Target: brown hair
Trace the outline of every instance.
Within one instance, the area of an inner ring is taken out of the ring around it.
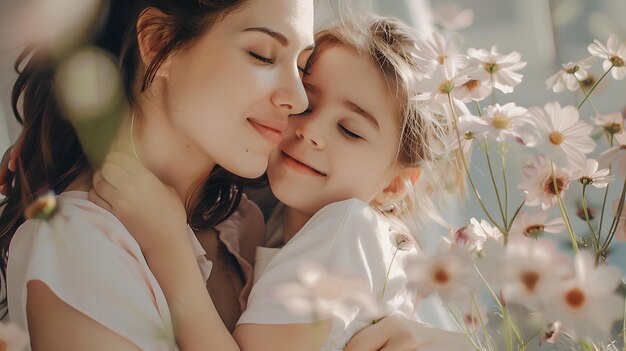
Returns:
[[[423,77],[423,68],[417,63],[412,54],[420,37],[413,29],[396,19],[384,17],[368,17],[358,20],[358,16],[352,16],[350,21],[345,20],[336,25],[320,31],[316,36],[316,49],[309,64],[313,64],[322,52],[327,48],[338,45],[350,48],[363,55],[368,55],[386,79],[391,90],[400,108],[399,125],[401,135],[397,153],[397,161],[402,165],[408,167],[420,167],[422,171],[418,183],[414,185],[410,179],[405,179],[406,196],[392,204],[397,210],[393,213],[401,217],[406,217],[415,214],[422,219],[434,220],[443,223],[431,195],[444,195],[446,188],[452,183],[458,184],[462,182],[462,174],[456,164],[455,157],[447,152],[447,142],[451,127],[451,121],[444,115],[426,108],[415,99],[415,83]]]
[[[12,107],[17,119],[23,126],[18,144],[22,145],[17,156],[13,187],[1,205],[0,224],[0,267],[5,275],[9,244],[16,230],[24,222],[23,211],[39,195],[49,190],[60,194],[81,174],[92,167],[84,151],[88,146],[89,140],[80,141],[74,127],[65,117],[55,93],[54,72],[59,63],[53,55],[32,47],[24,50],[17,60],[15,68],[19,75],[12,91]],[[127,100],[133,102],[133,89],[138,71],[138,52],[137,33],[150,26],[166,26],[168,33],[159,52],[148,66],[140,86],[142,91],[146,90],[152,82],[159,67],[169,55],[189,47],[216,22],[244,4],[246,0],[109,0],[104,25],[93,37],[92,44],[114,55],[118,60]],[[216,165],[205,183],[197,188],[195,193],[188,201],[189,222],[194,229],[210,228],[228,217],[237,207],[242,195],[243,187],[254,182],[237,177]],[[149,8],[160,10],[165,16],[154,21],[149,21],[137,30],[137,21],[141,14]],[[104,156],[104,149],[95,158],[94,168]],[[104,137],[107,144],[112,134]],[[19,101],[23,107],[20,114]]]

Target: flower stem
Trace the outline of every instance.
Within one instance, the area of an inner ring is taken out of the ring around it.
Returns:
[[[491,164],[488,147],[488,143],[486,139],[484,141],[484,150],[487,162],[490,175],[496,196],[499,208],[503,222],[503,225],[506,225],[506,217],[503,208],[498,188],[493,171],[493,168]],[[503,234],[506,235],[506,233]]]
[[[522,202],[518,207],[515,212],[507,226],[507,231],[511,231],[510,230],[514,221],[518,215],[522,208],[525,203],[525,201],[522,201]]]
[[[626,195],[626,179],[625,181],[622,190],[618,207],[617,212],[614,217],[610,228],[604,243],[601,251],[603,252],[607,251],[610,244],[613,239],[624,207],[624,203]]]
[[[504,148],[503,144],[500,144],[499,152],[501,159],[501,170],[503,178],[505,195],[505,221],[504,225],[506,226],[508,222],[509,205],[508,198],[508,184],[506,172],[506,161]]]
[[[384,303],[384,298],[387,286],[390,273],[393,263],[397,254],[400,249],[398,248],[397,247],[393,255],[388,268],[384,282],[384,283],[381,295],[381,304]]]
[[[596,254],[599,249],[599,238],[597,237],[592,225],[589,217],[588,208],[586,200],[586,189],[588,185],[584,183],[582,193],[582,206],[585,217],[586,222],[589,228],[591,236],[592,236],[594,245],[594,249],[596,249]]]
[[[505,332],[504,330],[505,338],[506,350],[509,351],[513,351],[513,342],[510,317],[508,313],[508,309],[505,305],[502,310],[503,317],[505,325]]]
[[[613,64],[601,77],[594,85],[586,95],[580,104],[579,104],[577,109],[579,110],[595,89],[598,85],[604,78],[612,69],[614,66]]]
[[[490,214],[481,198],[480,194],[479,194],[471,176],[469,170],[463,149],[461,141],[460,133],[458,129],[456,115],[451,95],[448,93],[448,99],[452,114],[453,128],[457,137],[458,145],[461,150],[460,154],[464,169],[469,181],[473,191],[479,203],[485,214],[491,222],[494,225],[503,233],[505,232],[501,226],[496,222]]]
[[[572,247],[575,255],[578,255],[579,252],[577,242],[576,236],[571,225],[568,213],[564,203],[561,197],[556,178],[554,171],[553,162],[551,159],[551,173],[553,185],[555,191],[555,195],[557,198],[560,210],[570,237],[572,243]]]
[[[606,187],[604,196],[601,210],[600,221],[598,229],[598,236],[601,236],[603,224],[604,214],[605,212],[606,202],[608,195],[610,184],[607,184],[607,187]],[[610,147],[611,149],[613,146],[614,140],[614,136],[612,133],[609,141]],[[612,165],[610,165],[609,168],[609,172],[612,173]]]

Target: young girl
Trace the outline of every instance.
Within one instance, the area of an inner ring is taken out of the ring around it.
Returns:
[[[449,160],[439,158],[447,138],[448,122],[421,110],[414,100],[413,84],[420,69],[410,55],[417,36],[406,26],[392,19],[377,18],[371,21],[364,30],[347,24],[320,32],[316,38],[316,49],[304,80],[311,106],[305,113],[291,117],[278,149],[271,154],[267,174],[273,192],[284,205],[283,209],[274,213],[270,221],[277,223],[265,236],[280,249],[260,249],[257,253],[255,284],[234,335],[242,349],[273,350],[315,349],[342,350],[357,331],[371,323],[373,317],[356,306],[347,314],[326,319],[322,324],[324,345],[314,345],[312,335],[319,326],[312,315],[298,316],[290,313],[276,297],[276,288],[284,284],[298,282],[297,267],[307,263],[316,263],[331,271],[343,271],[364,277],[372,297],[383,298],[384,313],[397,312],[412,315],[416,295],[407,288],[401,256],[416,254],[415,250],[399,255],[393,262],[394,236],[403,227],[394,225],[396,221],[419,213],[427,217],[433,214],[432,202],[426,198],[434,193],[446,176],[459,177],[459,173],[446,174]],[[161,230],[148,231],[139,229],[133,232],[147,254],[157,246],[164,250],[176,236]],[[158,228],[160,221],[153,217],[150,223],[137,223],[142,216],[139,206],[129,206],[135,210],[125,216],[135,227]],[[133,174],[142,172],[125,160],[126,167],[136,169],[115,176],[120,182],[140,185]],[[454,347],[465,345],[462,335],[448,333]],[[166,285],[168,276],[178,272],[164,271],[154,273]],[[159,187],[155,186],[151,190],[164,195],[160,203],[171,203]],[[429,189],[417,200],[415,194],[421,189]]]

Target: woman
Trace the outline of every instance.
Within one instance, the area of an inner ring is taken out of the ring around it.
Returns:
[[[195,227],[207,228],[216,224],[236,207],[242,189],[236,180],[208,177],[216,165],[242,177],[256,178],[265,172],[269,153],[276,145],[289,115],[303,111],[308,103],[299,77],[313,45],[313,0],[179,1],[146,0],[113,2],[109,21],[95,44],[119,57],[127,94],[135,112],[122,126],[111,147],[115,150],[129,151],[124,145],[134,145],[143,162],[188,205],[188,216]],[[178,301],[167,301],[126,229],[108,213],[98,210],[87,198],[93,170],[87,160],[74,129],[62,116],[53,91],[53,67],[43,53],[35,52],[20,75],[14,89],[14,108],[20,96],[23,100],[22,148],[17,156],[16,180],[0,219],[3,253],[8,254],[7,277],[9,310],[12,319],[30,331],[32,349],[101,350],[172,349],[171,326],[182,329],[203,328],[215,334],[215,350],[235,344],[212,306],[192,306],[212,311],[216,317],[213,325],[176,325],[176,316],[169,316],[168,307]],[[59,211],[49,225],[33,220],[23,222],[24,205],[32,202],[37,194],[47,188],[59,194]],[[182,350],[197,346],[180,344]],[[207,209],[193,204],[210,204]]]

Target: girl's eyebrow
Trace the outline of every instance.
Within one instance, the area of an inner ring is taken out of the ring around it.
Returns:
[[[349,100],[344,100],[343,105],[348,109],[353,112],[354,112],[363,117],[378,130],[380,130],[380,128],[379,124],[377,120],[373,115],[366,111],[358,105],[355,103]]]
[[[273,38],[280,43],[283,47],[287,47],[289,45],[289,41],[287,37],[283,34],[277,31],[271,29],[267,27],[252,27],[244,29],[244,32],[253,31],[264,33],[268,35]],[[310,51],[314,49],[314,44],[311,44],[301,51]]]

